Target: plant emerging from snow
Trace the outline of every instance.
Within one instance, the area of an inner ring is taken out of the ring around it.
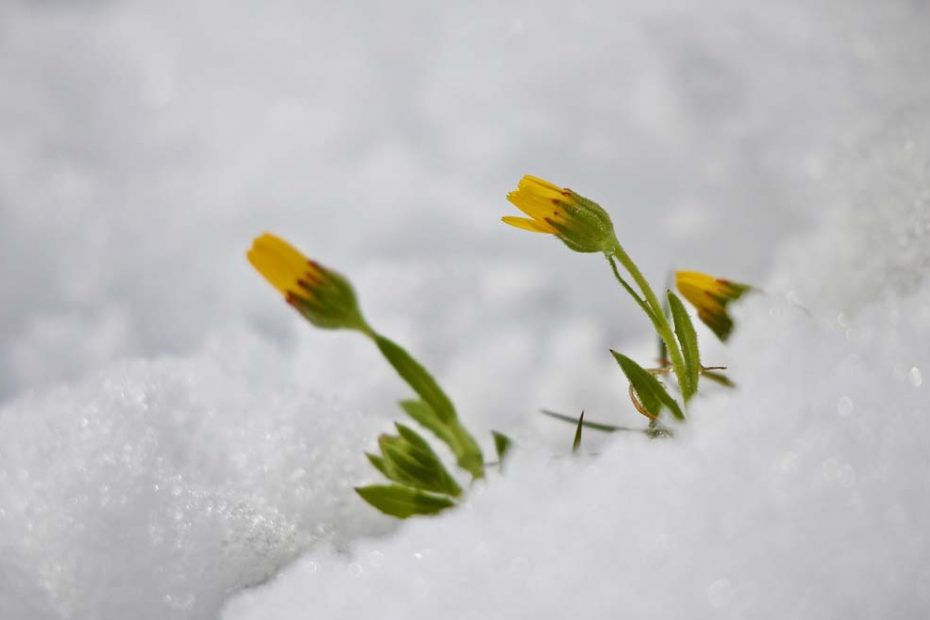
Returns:
[[[626,355],[611,351],[630,384],[630,397],[636,409],[651,420],[647,431],[652,437],[671,434],[658,420],[665,409],[678,421],[684,421],[688,401],[696,394],[701,376],[729,385],[719,369],[702,366],[695,329],[681,299],[672,290],[666,290],[663,304],[617,239],[609,214],[594,201],[540,178],[526,175],[506,198],[529,217],[503,216],[503,222],[524,230],[554,235],[575,252],[604,254],[615,278],[648,318],[660,341],[659,367],[645,368]],[[407,414],[448,446],[460,467],[475,480],[485,476],[485,463],[480,446],[460,422],[453,403],[429,372],[402,347],[379,333],[365,321],[349,279],[309,259],[281,238],[266,232],[255,240],[247,255],[250,262],[310,324],[326,329],[350,329],[368,337],[419,398],[399,403]],[[464,491],[425,439],[410,427],[396,422],[397,435],[382,434],[378,439],[379,454],[367,454],[370,463],[391,482],[355,488],[363,499],[386,514],[400,518],[437,513],[456,504]],[[680,294],[697,308],[699,317],[723,341],[730,335],[733,325],[726,306],[749,290],[748,286],[693,271],[679,271],[675,281]],[[580,444],[583,426],[608,431],[616,428],[556,414],[551,415],[576,422],[574,449]],[[507,436],[494,432],[494,443],[500,463],[512,443]],[[668,389],[660,377],[674,376],[681,402]],[[627,274],[633,285],[621,273],[620,266]]]
[[[286,301],[314,326],[327,329],[348,329],[360,332],[372,340],[382,354],[420,398],[401,402],[401,407],[416,421],[449,446],[460,467],[476,479],[484,477],[484,460],[479,445],[460,422],[452,402],[428,371],[401,346],[376,331],[364,319],[351,284],[345,277],[309,259],[280,237],[266,233],[255,239],[247,257],[256,270],[284,296]],[[392,483],[355,488],[361,497],[386,514],[401,518],[419,514],[432,514],[452,506],[461,494],[461,488],[426,441],[410,427],[396,423],[397,435],[382,435],[379,440],[380,455],[368,454],[369,461]],[[503,445],[496,437],[496,445]]]
[[[665,292],[665,305],[661,303],[649,283],[618,241],[608,214],[596,203],[569,189],[527,174],[520,181],[517,189],[508,194],[507,199],[532,219],[506,216],[501,219],[506,223],[528,231],[555,235],[572,250],[585,253],[598,252],[604,254],[617,281],[632,298],[650,321],[660,341],[660,366],[647,370],[625,355],[611,351],[630,383],[631,400],[638,411],[650,418],[653,430],[658,429],[658,418],[661,411],[667,408],[677,420],[685,420],[684,407],[697,391],[700,377],[720,369],[702,367],[695,329],[681,299],[671,289]],[[732,321],[726,311],[726,305],[743,294],[750,287],[691,271],[681,271],[676,273],[676,283],[682,295],[698,309],[698,316],[724,341],[732,329]],[[656,377],[668,374],[670,365],[684,403],[679,403]],[[636,288],[625,279],[618,268],[618,263],[626,271]],[[579,430],[585,423],[579,418]]]

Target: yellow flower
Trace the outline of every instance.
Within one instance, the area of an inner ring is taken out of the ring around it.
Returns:
[[[266,233],[255,239],[247,255],[248,260],[259,273],[285,297],[286,301],[312,323],[321,328],[347,328],[368,331],[367,326],[359,310],[355,294],[348,279],[308,258],[284,240],[270,233]]]
[[[733,328],[733,322],[727,311],[727,306],[730,302],[740,298],[743,294],[750,290],[750,286],[715,277],[697,271],[676,271],[676,288],[698,311],[698,317],[706,325],[723,341],[728,338]]]
[[[552,234],[558,237],[571,249],[581,252],[597,252],[610,251],[616,243],[612,223],[609,216],[598,204],[568,189],[531,175],[525,175],[519,182],[517,189],[507,194],[507,199],[529,217],[504,216],[501,220],[510,225],[533,232]]]

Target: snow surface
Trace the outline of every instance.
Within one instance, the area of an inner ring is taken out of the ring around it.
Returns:
[[[930,611],[930,387],[930,79],[930,9],[924,2],[795,1],[763,6],[733,1],[604,2],[568,9],[564,3],[348,5],[274,0],[258,3],[152,1],[20,2],[0,2],[0,611],[1,619],[580,617],[926,617]],[[651,356],[645,322],[610,281],[604,262],[500,225],[506,192],[525,171],[546,176],[601,201],[612,212],[622,241],[655,282],[679,266],[720,273],[764,288],[737,308],[739,330],[727,349],[706,341],[705,360],[729,364],[738,391],[707,390],[674,441],[586,434],[584,458],[568,457],[571,429],[533,413],[542,406],[621,424],[640,424],[607,348]],[[271,229],[353,277],[370,320],[433,367],[486,447],[490,428],[512,433],[520,445],[506,472],[474,490],[464,507],[441,518],[396,524],[359,502],[350,486],[374,478],[362,453],[399,413],[393,402],[409,394],[368,344],[349,334],[312,331],[252,272],[242,256],[253,235]]]

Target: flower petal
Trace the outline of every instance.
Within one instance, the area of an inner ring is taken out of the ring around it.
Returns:
[[[548,223],[527,218],[511,216],[502,216],[502,221],[514,227],[533,232],[552,234],[556,232]]]
[[[521,190],[517,190],[507,194],[507,199],[519,209],[532,218],[538,221],[557,218],[559,214],[559,206],[553,199],[549,200],[541,198],[537,195]]]
[[[267,254],[274,257],[290,269],[295,273],[295,278],[299,277],[308,269],[309,259],[298,250],[282,239],[270,233],[265,233],[253,241],[253,249]]]
[[[540,192],[546,191],[561,194],[565,191],[565,189],[547,180],[528,174],[523,176],[518,185],[518,189],[526,189],[527,191]]]
[[[733,322],[727,311],[727,304],[739,298],[751,288],[746,285],[715,277],[704,273],[692,271],[678,271],[675,275],[677,287],[682,296],[698,309],[698,316],[723,342],[727,339],[733,328]]]
[[[247,254],[248,260],[259,273],[273,286],[285,296],[297,288],[297,279],[299,275],[295,276],[295,272],[273,254],[265,250],[253,248]]]

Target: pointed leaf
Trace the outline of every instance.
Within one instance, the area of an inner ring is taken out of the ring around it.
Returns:
[[[492,431],[491,430],[500,469],[503,470],[503,465],[505,457],[511,448],[513,444],[512,440],[505,434],[496,431]]]
[[[420,459],[402,438],[383,435],[379,440],[379,446],[381,450],[386,470],[390,479],[400,483],[427,491],[445,493],[446,489],[442,488],[441,473],[434,468],[433,463]]]
[[[393,465],[394,471],[401,474],[405,479],[401,480],[394,478],[396,480],[424,490],[446,494],[456,497],[461,494],[461,488],[426,441],[409,427],[396,423],[400,437],[389,437],[381,442],[382,452],[389,466]]]
[[[461,493],[461,489],[448,473],[440,461],[431,453],[426,453],[412,446],[401,437],[383,437],[379,442],[386,467],[390,473],[389,478],[397,482],[426,491],[457,496]]]
[[[454,446],[453,451],[457,457],[457,462],[459,466],[469,472],[476,478],[482,478],[484,475],[484,458],[481,450],[476,441],[468,431],[455,419],[450,426],[451,435],[454,441]]]
[[[484,476],[482,452],[473,437],[454,419],[451,423],[444,423],[426,402],[418,400],[405,400],[400,403],[401,406],[410,417],[432,432],[441,440],[448,445],[455,456],[459,466],[469,472],[476,478],[480,478]]]
[[[431,413],[424,413],[420,407],[419,415],[438,418],[423,424],[448,444],[456,455],[459,465],[477,478],[483,477],[483,456],[477,442],[459,422],[452,402],[428,371],[399,345],[385,337],[375,334],[374,339],[380,351],[399,374],[420,397]],[[447,431],[439,431],[439,425],[445,426]]]
[[[736,387],[735,383],[724,374],[721,372],[709,370],[702,371],[702,375],[705,379],[719,384],[725,387],[733,388]]]
[[[387,338],[379,335],[375,335],[375,342],[381,352],[398,373],[419,396],[424,402],[428,404],[443,423],[449,424],[457,416],[451,401],[428,371],[399,345]]]
[[[663,406],[668,408],[677,419],[684,420],[684,415],[679,405],[668,393],[662,384],[650,373],[644,369],[631,359],[611,349],[611,352],[637,394],[642,405],[654,416],[658,416]]]
[[[549,410],[539,410],[540,413],[553,418],[573,424],[581,424],[583,427],[604,432],[628,431],[635,432],[642,432],[643,429],[621,426],[612,425],[584,420],[580,420],[577,418]]]
[[[685,384],[680,387],[686,403],[697,391],[701,368],[697,336],[691,319],[683,303],[673,291],[667,290],[667,297],[674,324],[676,337],[681,345],[686,369]]]
[[[438,438],[447,444],[457,457],[460,455],[456,452],[455,445],[456,441],[450,428],[439,418],[431,407],[425,402],[421,400],[409,399],[400,402],[401,408],[412,418],[421,425],[432,432]]]
[[[581,445],[582,437],[582,433],[584,417],[584,411],[582,411],[579,418],[574,437],[572,448],[572,452],[574,453],[578,451]]]
[[[415,448],[431,455],[436,458],[432,449],[428,442],[421,436],[408,426],[395,422],[395,427],[398,431],[401,437]]]
[[[388,515],[403,519],[416,515],[432,515],[455,505],[454,501],[447,497],[431,494],[401,485],[392,484],[390,485],[372,485],[355,488],[356,492],[368,503],[380,511]]]
[[[370,453],[366,453],[366,456],[371,464],[380,472],[384,475],[390,479],[392,477],[387,468],[384,459],[381,457]]]

